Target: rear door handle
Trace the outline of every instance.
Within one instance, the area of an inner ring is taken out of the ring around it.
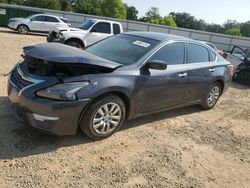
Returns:
[[[181,73],[177,76],[181,77],[185,77],[189,74],[185,73]]]
[[[210,72],[214,72],[215,70],[215,68],[210,68],[209,70]]]

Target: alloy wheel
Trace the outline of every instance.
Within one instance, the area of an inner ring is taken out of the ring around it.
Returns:
[[[18,29],[19,33],[24,34],[28,33],[28,30],[26,26],[22,25],[21,26],[20,25]]]
[[[109,133],[113,131],[119,124],[121,120],[122,116],[122,111],[120,106],[116,103],[112,103],[114,102],[110,103],[107,103],[100,107],[96,112],[94,116],[92,124],[93,126],[94,131],[99,134],[104,135]]]
[[[207,104],[210,106],[216,105],[215,104],[217,101],[220,95],[220,87],[217,85],[216,85],[212,87],[210,91],[209,95],[207,99]]]

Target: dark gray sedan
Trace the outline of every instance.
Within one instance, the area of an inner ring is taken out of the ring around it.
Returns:
[[[14,113],[27,124],[48,133],[59,135],[74,135],[79,127],[90,137],[99,139],[110,136],[122,126],[125,120],[174,108],[197,104],[207,109],[213,108],[222,94],[228,87],[231,80],[233,68],[231,64],[218,55],[212,48],[197,41],[177,36],[158,33],[144,32],[130,32],[106,39],[83,50],[57,43],[41,44],[24,48],[23,61],[15,66],[9,75],[8,88],[8,95]]]

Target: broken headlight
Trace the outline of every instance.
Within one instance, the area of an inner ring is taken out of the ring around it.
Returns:
[[[36,94],[37,96],[50,99],[61,100],[77,100],[77,92],[84,88],[85,87],[90,83],[88,82],[77,82],[73,83],[64,83],[55,85],[39,91]]]

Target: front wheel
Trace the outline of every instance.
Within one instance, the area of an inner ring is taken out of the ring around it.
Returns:
[[[69,41],[68,41],[64,44],[66,44],[73,47],[79,48],[83,48],[83,46],[81,45],[82,44],[77,41],[71,40]]]
[[[17,29],[18,33],[21,34],[27,34],[29,31],[28,27],[24,25],[19,25]]]
[[[202,108],[203,107],[205,109],[209,109],[213,108],[216,104],[218,100],[221,95],[222,90],[221,85],[221,84],[217,82],[213,84],[212,84],[208,91],[208,92],[203,100]]]
[[[80,127],[83,132],[88,136],[95,139],[101,139],[106,138],[110,136],[115,132],[123,125],[125,118],[126,114],[125,105],[124,103],[118,96],[114,95],[108,95],[99,99],[92,104],[86,111],[80,123]]]

